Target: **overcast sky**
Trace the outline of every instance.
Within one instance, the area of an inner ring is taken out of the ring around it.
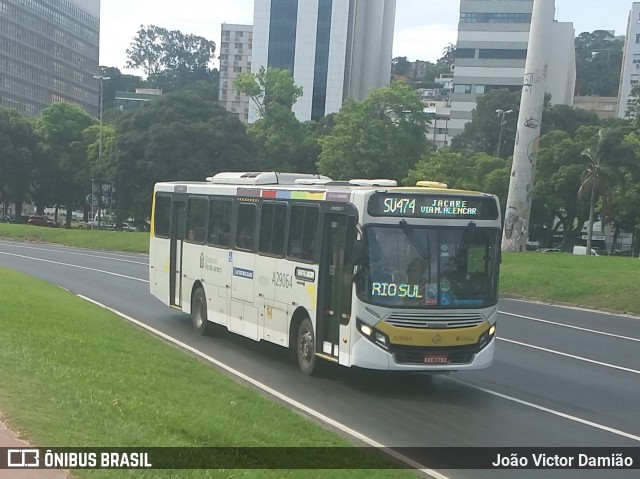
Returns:
[[[221,35],[220,28],[221,23],[253,24],[253,0],[101,0],[101,15],[100,64],[119,68],[125,73],[126,50],[141,25],[154,25],[202,36],[219,44]],[[447,44],[456,42],[459,7],[459,0],[397,0],[396,20],[393,51],[393,56],[405,56],[412,61],[417,59],[433,61],[438,60]],[[577,34],[598,29],[615,30],[617,35],[625,35],[628,13],[633,2],[629,0],[556,0],[556,19],[560,21],[572,21]]]

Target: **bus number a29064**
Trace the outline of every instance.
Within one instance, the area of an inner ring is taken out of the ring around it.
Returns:
[[[272,277],[272,283],[277,287],[279,287],[291,289],[293,286],[293,275],[279,272],[273,272]]]

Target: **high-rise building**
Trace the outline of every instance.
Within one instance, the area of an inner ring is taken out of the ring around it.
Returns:
[[[625,42],[622,68],[619,87],[618,118],[625,118],[631,97],[633,88],[640,84],[640,2],[634,2],[629,13],[627,32]]]
[[[253,29],[252,25],[222,24],[220,50],[219,56],[220,64],[220,77],[219,100],[221,105],[230,112],[236,114],[240,120],[246,123],[248,119],[250,98],[244,94],[239,93],[234,88],[234,83],[239,73],[251,72]]]
[[[99,73],[99,46],[100,0],[0,0],[0,106],[14,108],[29,116],[37,116],[42,109],[55,102],[66,102],[78,105],[94,116],[98,115],[99,82],[92,77]]]
[[[290,70],[297,86],[303,87],[303,96],[293,105],[293,111],[299,120],[319,119],[330,113],[338,112],[345,98],[363,99],[371,90],[388,84],[390,79],[396,0],[255,0],[253,39],[252,72],[258,72],[262,66]],[[251,104],[249,118],[253,122],[257,117],[257,109]]]
[[[452,96],[451,101],[451,118],[449,124],[449,135],[455,136],[464,130],[464,125],[471,120],[477,97],[496,89],[507,89],[518,92],[522,89],[533,5],[533,0],[461,0]],[[574,29],[571,23],[560,23],[549,17],[549,45],[554,45],[549,50],[547,83],[546,90],[551,96],[551,103],[572,105],[575,83]]]

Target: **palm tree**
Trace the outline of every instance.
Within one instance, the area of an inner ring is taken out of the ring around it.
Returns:
[[[585,149],[582,154],[588,161],[587,169],[582,173],[580,181],[580,187],[578,191],[578,196],[583,197],[590,192],[590,204],[587,241],[587,254],[591,255],[591,249],[596,197],[599,196],[603,200],[602,221],[603,225],[610,213],[610,197],[613,185],[613,176],[608,166],[603,163],[603,157],[601,148],[600,148],[603,137],[603,130],[601,129],[598,134],[598,143],[595,153],[589,148]]]

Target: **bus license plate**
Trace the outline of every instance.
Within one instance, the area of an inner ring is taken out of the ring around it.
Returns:
[[[445,364],[449,362],[448,357],[448,355],[444,354],[440,354],[436,355],[425,355],[424,358],[424,363],[427,364]]]

